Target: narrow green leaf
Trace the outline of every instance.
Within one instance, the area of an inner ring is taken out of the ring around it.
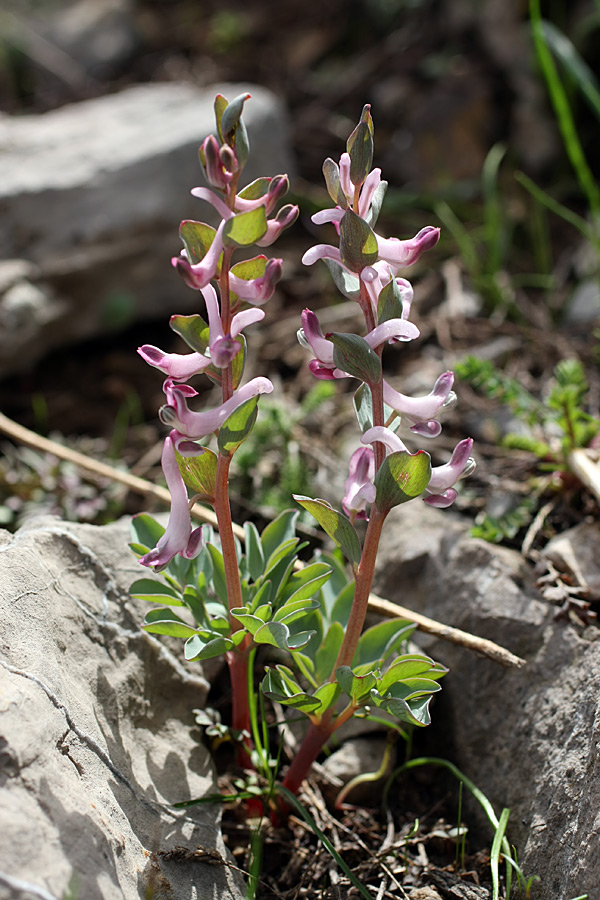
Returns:
[[[218,437],[219,450],[225,455],[232,455],[251,432],[258,414],[258,397],[255,396],[241,404],[225,421],[219,430]]]
[[[332,158],[328,158],[324,161],[322,169],[326,184],[327,189],[330,196],[335,205],[345,209],[348,205],[348,201],[341,187],[339,167]]]
[[[370,692],[378,682],[375,673],[371,672],[361,675],[356,675],[349,666],[340,666],[335,673],[336,680],[343,692],[348,695],[355,706],[365,705],[370,699]]]
[[[372,129],[366,121],[360,121],[347,140],[347,151],[350,156],[350,179],[355,186],[362,185],[370,171],[372,166],[374,145],[373,140]]]
[[[277,622],[281,622],[289,626],[294,621],[305,616],[307,613],[319,608],[320,602],[308,599],[301,599],[297,601],[289,601],[277,610],[273,617],[273,621]]]
[[[185,605],[180,593],[175,590],[164,583],[150,578],[143,578],[135,581],[130,587],[130,593],[132,597],[150,602],[160,602],[165,603],[171,606],[183,606]]]
[[[370,385],[379,383],[382,376],[382,367],[380,358],[363,337],[356,334],[348,333],[334,333],[327,334],[328,339],[334,344],[333,360],[335,364],[340,370],[356,377]]]
[[[167,635],[180,638],[187,638],[196,633],[196,629],[186,623],[170,609],[166,608],[152,609],[146,615],[142,627],[147,631],[151,633]]]
[[[226,610],[228,607],[228,593],[223,556],[220,550],[211,543],[206,544],[211,559],[212,567],[212,585],[218,597]]]
[[[368,664],[374,666],[379,666],[398,644],[408,639],[417,626],[407,620],[399,619],[381,621],[365,630],[359,639],[353,665],[356,666]],[[429,665],[433,664],[430,659]]]
[[[261,542],[265,558],[269,559],[277,547],[294,537],[296,524],[299,515],[299,511],[295,509],[289,509],[283,511],[265,527],[261,534]]]
[[[187,258],[190,264],[196,264],[202,261],[213,242],[216,233],[215,229],[204,223],[191,220],[185,220],[180,223],[179,234],[187,254]]]
[[[196,352],[204,354],[209,344],[209,327],[200,314],[188,315],[190,316],[175,315],[170,318],[169,324],[172,330],[181,337],[190,348]]]
[[[338,622],[333,622],[330,626],[315,654],[315,677],[317,682],[326,680],[330,675],[334,667],[343,641],[345,625],[343,625]]]
[[[249,521],[244,523],[245,545],[245,556],[249,574],[253,581],[257,581],[259,577],[263,574],[265,566],[265,560],[259,533],[253,522]]]
[[[259,628],[254,635],[255,642],[261,644],[269,644],[284,650],[299,649],[307,644],[313,632],[306,632],[300,633],[290,636],[290,631],[288,627],[281,622],[276,622],[272,621],[266,623]]]
[[[294,679],[290,670],[283,666],[278,666],[268,670],[261,684],[261,689],[264,695],[271,699],[305,713],[309,714],[321,706],[321,700],[310,695],[303,691]]]
[[[405,451],[397,451],[387,456],[375,476],[376,502],[379,511],[387,511],[396,506],[419,496],[426,489],[431,477],[431,461],[428,453],[421,451],[411,454]]]
[[[205,642],[196,634],[186,641],[184,652],[186,661],[197,660],[201,660],[219,657],[233,648],[233,644],[232,640],[221,636],[216,637]]]
[[[241,120],[244,104],[250,97],[250,93],[243,93],[238,95],[222,109],[220,123],[223,137],[226,141],[234,134]]]
[[[223,230],[223,242],[225,246],[234,247],[245,247],[253,245],[265,235],[267,228],[267,224],[265,207],[261,205],[255,209],[237,214],[228,219]]]
[[[404,681],[426,672],[430,672],[434,662],[428,657],[418,654],[407,654],[396,659],[382,676],[378,683],[378,690],[383,695],[389,690],[391,686],[399,681]]]
[[[146,513],[142,513],[133,517],[131,524],[131,528],[132,534],[138,544],[143,548],[143,552],[155,547],[159,540],[165,532],[165,528],[156,521],[153,517]]]
[[[343,263],[353,272],[360,272],[364,267],[374,264],[378,258],[378,247],[375,235],[369,225],[349,208],[345,213],[340,223],[340,250]]]
[[[324,499],[313,499],[300,495],[293,495],[295,500],[313,516],[350,562],[357,565],[360,561],[361,555],[361,545],[357,534],[352,524],[346,516],[332,508]]]

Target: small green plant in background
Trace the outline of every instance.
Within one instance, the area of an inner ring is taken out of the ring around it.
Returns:
[[[532,485],[532,489],[503,519],[486,515],[475,525],[474,534],[487,540],[499,542],[505,538],[511,538],[532,519],[542,494],[550,488],[560,490],[566,483],[575,481],[570,462],[570,454],[578,448],[589,447],[600,432],[600,421],[585,410],[589,386],[582,363],[576,359],[566,359],[559,362],[554,369],[546,397],[542,400],[536,398],[517,380],[502,373],[489,361],[469,356],[456,366],[456,374],[488,398],[507,406],[523,429],[520,433],[510,431],[500,440],[503,446],[532,453],[539,478]]]

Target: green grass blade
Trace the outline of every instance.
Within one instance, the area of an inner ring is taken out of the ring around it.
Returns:
[[[507,808],[503,808],[498,825],[495,832],[490,855],[490,866],[492,881],[492,900],[499,900],[500,881],[499,880],[499,863],[502,844],[505,837],[506,828],[510,812]]]
[[[600,248],[600,239],[595,230],[586,220],[553,198],[531,180],[525,173],[518,171],[515,174],[515,178],[537,201],[575,227],[595,248],[597,252]]]
[[[582,58],[568,37],[551,23],[547,21],[542,21],[542,28],[545,41],[547,45],[572,78],[598,118],[600,119],[600,88],[597,80],[592,70]]]
[[[568,156],[580,185],[587,198],[592,213],[595,219],[600,218],[600,192],[585,158],[571,110],[566,92],[561,82],[551,53],[545,39],[540,7],[540,0],[530,0],[530,17],[535,48],[543,75],[545,79]]]
[[[331,842],[318,826],[311,815],[299,801],[296,796],[283,786],[279,785],[277,789],[288,805],[293,807],[301,816],[331,855],[337,864],[365,900],[373,900],[372,896],[366,888],[355,876],[344,861]]]
[[[484,162],[482,170],[482,186],[484,201],[484,227],[485,239],[488,251],[486,263],[486,268],[489,274],[494,275],[500,270],[502,264],[504,237],[503,231],[502,210],[498,189],[498,174],[500,165],[506,153],[506,147],[498,142],[489,151]]]
[[[426,765],[435,765],[445,768],[452,773],[457,780],[463,782],[465,786],[479,803],[483,809],[496,835],[500,826],[500,822],[490,802],[480,789],[452,763],[445,759],[434,757],[420,757],[408,761],[396,769],[391,774],[384,789],[382,803],[385,807],[390,787],[396,777],[408,770]],[[511,866],[518,869],[511,857],[511,850],[510,845],[506,837],[502,836],[500,843],[507,864],[506,875],[506,897],[510,896],[511,883],[512,879]]]

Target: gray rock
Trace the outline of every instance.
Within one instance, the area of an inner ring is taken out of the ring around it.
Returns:
[[[185,811],[172,809],[172,803],[206,795],[217,788],[209,755],[194,724],[192,709],[203,703],[208,685],[199,666],[185,666],[163,645],[138,629],[143,610],[127,599],[127,587],[140,571],[127,546],[128,528],[126,521],[102,528],[64,523],[50,517],[33,521],[13,537],[1,531],[0,554],[2,629],[0,644],[0,898],[77,896],[89,900],[146,898],[151,883],[154,900],[244,896],[239,874],[229,867],[219,825],[219,807],[201,805]],[[212,851],[212,865],[206,865],[206,851]]]
[[[14,351],[1,354],[0,376],[29,365],[51,348],[118,328],[134,320],[190,311],[197,305],[197,294],[186,287],[171,268],[170,258],[182,249],[177,232],[182,218],[210,219],[211,206],[190,196],[190,188],[205,183],[196,154],[204,136],[214,131],[213,99],[218,90],[230,99],[246,89],[252,96],[244,112],[252,150],[243,177],[243,184],[261,175],[272,175],[292,170],[285,112],[277,98],[263,87],[232,84],[199,89],[187,84],[166,83],[136,86],[114,95],[70,105],[42,115],[0,116],[0,154],[3,176],[0,186],[0,257],[36,263],[35,281],[56,298],[54,308],[46,313],[39,339],[31,341],[25,356],[17,340]]]
[[[425,640],[426,651],[451,668],[433,710],[433,725],[428,736],[433,753],[453,760],[485,793],[498,811],[507,806],[511,811],[508,830],[511,841],[516,844],[524,872],[541,876],[541,885],[534,888],[539,900],[565,900],[586,892],[595,897],[600,879],[600,863],[595,836],[599,828],[600,788],[600,702],[600,643],[584,639],[588,632],[554,618],[555,608],[541,600],[532,570],[517,553],[469,538],[465,526],[446,511],[422,510],[422,504],[413,503],[397,509],[384,532],[375,591],[446,623],[498,642],[528,661],[521,670],[508,670],[455,645]]]

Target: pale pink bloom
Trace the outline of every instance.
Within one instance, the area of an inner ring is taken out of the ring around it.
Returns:
[[[152,345],[142,345],[137,351],[147,363],[157,368],[175,381],[186,381],[193,376],[201,372],[211,364],[211,358],[196,352],[188,354],[167,353]]]
[[[221,217],[223,219],[228,219],[233,217],[234,213],[223,199],[207,188],[203,187],[196,187],[191,190],[192,195],[209,203],[214,207]]]
[[[452,404],[455,396],[451,391],[454,377],[452,372],[445,372],[437,380],[432,391],[428,395],[418,398],[409,397],[395,390],[384,379],[383,384],[383,399],[386,404],[394,409],[400,416],[404,416],[412,422],[411,431],[429,437],[436,437],[441,431],[441,426],[435,417],[443,410]]]
[[[273,386],[269,379],[262,377],[256,377],[237,390],[233,396],[215,409],[201,412],[193,412],[188,408],[186,398],[197,393],[188,386],[176,384],[171,379],[167,379],[163,386],[168,403],[159,409],[159,416],[163,424],[175,429],[183,436],[195,440],[199,440],[217,431],[223,423],[238,407],[251,398],[260,394],[269,393],[273,390]]]
[[[264,247],[269,246],[276,241],[282,231],[292,225],[298,216],[299,212],[299,206],[288,204],[280,209],[274,218],[267,220],[267,229],[265,234],[260,239],[256,241],[257,246]]]
[[[476,463],[470,456],[474,440],[467,438],[457,444],[448,463],[440,466],[433,467],[431,478],[426,490],[431,496],[424,498],[424,502],[432,506],[443,508],[450,506],[456,498],[457,493],[453,486],[461,477],[466,477],[473,469]]]
[[[227,220],[223,219],[216,232],[213,240],[203,259],[198,263],[190,264],[184,249],[179,257],[172,258],[172,264],[190,287],[200,290],[210,283],[212,279],[216,277],[217,269],[220,257],[223,250],[223,230]]]
[[[230,272],[229,281],[231,290],[243,300],[256,306],[262,305],[273,296],[275,288],[281,277],[283,269],[283,261],[279,259],[268,259],[263,276],[250,280],[245,280]]]
[[[267,214],[271,213],[279,200],[286,194],[289,188],[289,181],[286,175],[278,175],[271,178],[268,189],[262,196],[256,199],[249,199],[236,195],[235,206],[235,212],[242,212],[249,211],[258,207],[264,204]]]
[[[171,508],[167,528],[155,547],[140,559],[140,563],[157,571],[164,569],[177,554],[189,559],[196,557],[202,548],[202,526],[192,530],[187,491],[177,463],[174,446],[175,431],[165,438],[161,460],[162,468],[171,498]]]
[[[342,503],[342,507],[345,513],[353,519],[366,519],[366,505],[375,502],[376,490],[373,483],[375,475],[375,465],[373,449],[369,447],[360,447],[352,454],[349,464],[349,475],[345,483],[345,491]]]
[[[403,452],[408,450],[405,445],[400,439],[395,432],[384,426],[374,426],[364,432],[361,438],[362,444],[372,444],[376,442],[381,442],[391,452]]]
[[[411,265],[419,259],[423,252],[430,249],[437,244],[440,234],[440,229],[433,226],[426,226],[418,232],[414,239],[402,240],[395,238],[386,239],[376,235],[379,254],[379,259],[389,263],[394,266],[401,268]]]

